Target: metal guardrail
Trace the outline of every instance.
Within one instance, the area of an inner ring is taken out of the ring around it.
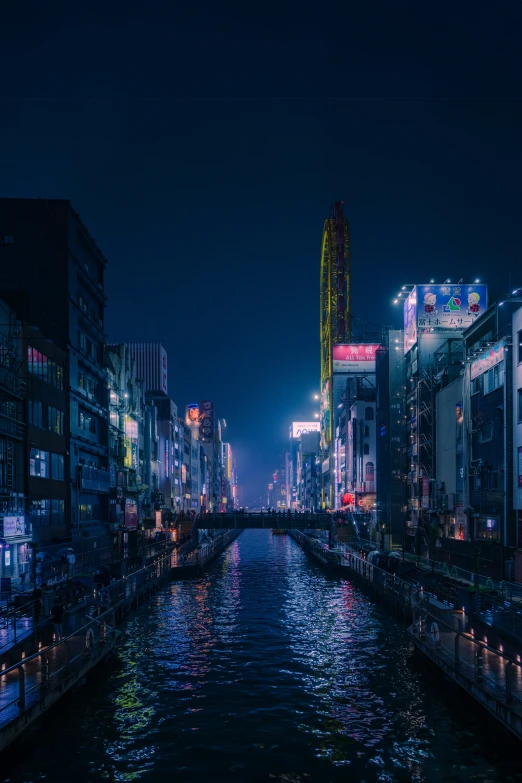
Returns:
[[[31,705],[43,698],[60,681],[60,677],[71,672],[73,664],[88,655],[90,649],[107,641],[108,635],[115,633],[115,611],[127,600],[138,596],[141,591],[170,571],[171,563],[171,552],[149,565],[99,591],[94,591],[78,629],[64,638],[29,656],[8,667],[0,673],[0,727],[11,721]],[[16,694],[13,698],[2,699],[3,691],[9,690],[13,676],[18,678],[18,686]]]
[[[453,615],[451,622],[444,618],[452,608],[441,605],[437,606],[431,595],[418,586],[404,581],[372,564],[344,547],[343,558],[347,566],[374,584],[378,584],[407,606],[411,606],[414,634],[432,643],[433,648],[446,657],[455,670],[467,670],[469,679],[478,684],[497,698],[501,698],[509,705],[515,701],[522,703],[522,666],[500,650],[491,647],[485,642],[475,638],[471,632],[466,632],[464,622]],[[436,624],[437,632],[432,634],[432,623]]]

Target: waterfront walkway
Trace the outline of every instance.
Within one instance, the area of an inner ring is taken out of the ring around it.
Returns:
[[[486,642],[474,638],[473,629],[465,630],[465,619],[462,612],[432,597],[417,585],[403,580],[374,565],[347,545],[342,545],[332,550],[323,542],[297,531],[292,531],[292,536],[323,563],[346,571],[347,579],[353,574],[361,584],[367,585],[376,596],[401,606],[412,621],[409,631],[416,646],[453,680],[462,687],[517,736],[522,740],[522,668],[519,660],[513,660],[500,649],[491,648]]]
[[[41,641],[33,646],[37,651],[30,655],[24,655],[12,665],[2,664],[0,675],[0,750],[5,747],[64,693],[80,681],[96,663],[109,654],[115,644],[118,633],[115,626],[134,608],[178,572],[184,575],[195,574],[239,535],[239,530],[229,530],[194,551],[189,551],[190,542],[174,551],[166,551],[152,563],[99,590],[94,589],[74,612],[64,616],[64,639],[56,642],[48,619],[37,625]],[[13,626],[29,638],[33,633],[32,619],[28,617],[26,626]]]

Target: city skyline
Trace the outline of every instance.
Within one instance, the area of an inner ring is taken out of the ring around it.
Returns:
[[[110,39],[101,79],[87,68],[92,42],[77,8],[56,26],[51,11],[30,27],[20,24],[20,10],[12,9],[4,27],[4,52],[12,64],[12,77],[5,89],[1,197],[70,198],[107,258],[108,341],[162,342],[170,358],[170,394],[181,405],[202,398],[214,399],[230,425],[240,464],[247,470],[245,494],[261,495],[276,452],[285,444],[287,421],[311,416],[307,391],[317,389],[319,375],[318,276],[322,224],[335,200],[341,199],[352,230],[353,313],[360,317],[400,327],[401,315],[391,305],[398,286],[413,279],[487,279],[491,291],[509,289],[509,272],[521,256],[522,242],[516,226],[522,207],[519,131],[521,120],[519,64],[508,43],[493,56],[489,42],[494,32],[513,42],[515,26],[474,13],[474,35],[469,35],[469,15],[462,9],[452,11],[453,32],[440,28],[434,48],[424,46],[418,18],[407,14],[395,36],[382,35],[370,62],[364,39],[375,23],[369,9],[339,9],[339,23],[325,55],[301,72],[293,67],[309,51],[323,51],[319,30],[309,13],[295,14],[280,10],[296,36],[283,52],[276,34],[246,9],[230,26],[209,7],[195,23],[191,10],[164,10],[161,25],[125,7],[125,35],[118,34],[122,18],[114,11],[104,14],[101,52]],[[243,61],[242,30],[256,51],[273,53],[248,64],[250,77],[234,66],[234,53]],[[42,78],[40,37],[55,41],[46,63],[55,78]],[[159,40],[168,48],[172,29],[186,32],[177,38],[175,62],[164,60]],[[341,31],[343,19],[360,32],[347,51]],[[390,9],[381,9],[379,25],[397,27]],[[194,29],[201,52],[196,70],[185,65],[193,60]],[[213,34],[218,29],[230,45],[226,59]],[[169,101],[174,83],[181,87]]]

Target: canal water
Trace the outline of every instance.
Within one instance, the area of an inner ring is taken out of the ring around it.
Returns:
[[[125,781],[192,783],[319,783],[391,781],[520,781],[519,746],[494,727],[484,714],[415,657],[405,629],[345,579],[328,575],[288,537],[271,535],[269,531],[245,531],[201,578],[176,582],[148,603],[126,628],[115,660],[52,712],[2,760],[0,779],[7,783]]]

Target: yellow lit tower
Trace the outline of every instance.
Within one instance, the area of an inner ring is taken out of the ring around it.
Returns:
[[[330,465],[328,475],[321,471],[321,508],[332,508],[334,493],[334,456],[333,451],[334,431],[333,388],[333,345],[338,344],[349,343],[351,338],[351,280],[350,257],[350,234],[348,221],[343,215],[343,202],[335,202],[331,216],[325,220],[322,239],[320,277],[320,331],[321,353],[321,446],[324,460],[328,459]]]

